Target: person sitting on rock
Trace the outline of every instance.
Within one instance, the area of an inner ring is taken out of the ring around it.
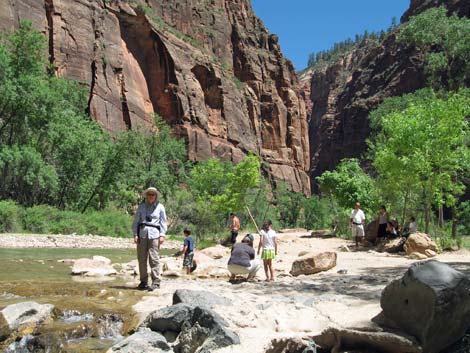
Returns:
[[[248,274],[247,280],[251,280],[255,277],[257,272],[260,268],[260,264],[259,260],[255,259],[255,251],[253,247],[254,235],[248,234],[243,238],[241,243],[237,243],[232,247],[231,254],[228,264],[228,270],[231,274],[230,281],[234,281],[237,275],[244,275]]]
[[[387,222],[386,229],[386,238],[392,239],[393,238],[397,237],[397,232],[392,222],[390,221],[391,222]]]
[[[402,231],[402,236],[407,238],[410,235],[417,232],[417,225],[415,217],[411,216],[410,219],[409,224],[405,227],[403,233]]]
[[[392,222],[391,220],[393,226],[395,230],[396,236],[400,236],[400,235],[402,231],[402,230],[398,221],[395,217],[393,220],[392,218]]]

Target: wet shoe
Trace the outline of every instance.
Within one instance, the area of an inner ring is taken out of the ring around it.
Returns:
[[[140,282],[140,283],[137,288],[137,289],[141,290],[145,290],[149,288],[147,283],[145,282]]]
[[[150,292],[151,292],[156,290],[160,288],[160,284],[153,284],[146,289]]]

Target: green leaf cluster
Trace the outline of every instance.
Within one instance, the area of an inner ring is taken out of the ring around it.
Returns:
[[[443,85],[451,89],[457,89],[469,79],[470,65],[470,18],[459,17],[455,14],[448,16],[447,10],[444,6],[430,9],[421,14],[410,18],[410,20],[400,28],[397,38],[399,42],[405,43],[416,46],[426,54],[426,70],[429,75],[430,81],[434,87],[439,88]]]

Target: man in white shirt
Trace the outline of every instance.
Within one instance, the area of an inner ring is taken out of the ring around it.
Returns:
[[[167,222],[165,208],[158,200],[158,193],[156,188],[151,187],[144,191],[145,202],[140,205],[136,213],[132,227],[134,237],[134,241],[137,245],[137,253],[139,265],[140,283],[138,287],[139,289],[152,291],[160,287],[159,249],[164,240],[167,229]],[[148,287],[148,279],[147,262],[150,264],[152,285]]]
[[[360,246],[359,245],[359,242],[363,243],[364,241],[365,234],[364,230],[364,226],[366,218],[364,213],[361,209],[361,206],[359,202],[357,202],[352,212],[351,211],[350,222],[353,238],[354,238],[356,243],[356,247]]]

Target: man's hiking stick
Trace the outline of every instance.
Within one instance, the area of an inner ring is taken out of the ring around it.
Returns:
[[[250,210],[248,206],[246,206],[246,208],[251,219],[259,235],[260,231],[254,218],[252,215]]]

